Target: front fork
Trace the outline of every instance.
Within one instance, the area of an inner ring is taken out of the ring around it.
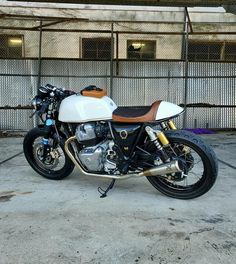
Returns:
[[[151,141],[153,142],[157,149],[161,159],[164,163],[170,162],[170,158],[167,154],[164,148],[170,146],[169,140],[167,138],[164,133],[160,130],[153,129],[149,126],[148,125],[145,129]],[[161,126],[163,130],[175,130],[177,129],[173,121],[169,121],[165,123],[163,122],[162,121]]]
[[[43,140],[42,138],[43,152],[43,160],[44,162],[46,158],[51,149],[51,148],[49,144],[49,139],[51,131],[53,124],[53,120],[51,119],[47,119],[44,126],[45,134]]]

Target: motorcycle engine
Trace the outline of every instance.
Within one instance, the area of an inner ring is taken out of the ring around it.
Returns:
[[[90,123],[82,124],[77,126],[75,135],[79,143],[83,144],[84,147],[78,154],[79,159],[84,166],[91,172],[104,171],[108,173],[112,173],[117,169],[116,160],[116,154],[113,150],[114,143],[113,140],[108,139],[104,136],[108,134],[109,128],[104,124],[92,122]]]

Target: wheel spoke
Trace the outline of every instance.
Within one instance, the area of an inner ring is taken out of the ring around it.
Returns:
[[[185,186],[188,186],[188,179],[187,181],[188,177],[186,177],[184,178],[185,184]]]
[[[192,171],[191,170],[191,174],[192,174],[198,178],[200,180],[201,179],[198,174]]]

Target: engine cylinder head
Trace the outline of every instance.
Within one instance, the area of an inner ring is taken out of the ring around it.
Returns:
[[[78,141],[81,142],[91,140],[96,138],[95,127],[95,123],[85,123],[87,124],[82,124],[77,126],[75,134]]]

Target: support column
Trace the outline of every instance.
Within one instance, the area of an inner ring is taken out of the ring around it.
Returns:
[[[39,43],[38,60],[38,74],[36,91],[36,93],[39,87],[40,87],[41,81],[41,64],[42,60],[41,62],[42,50],[42,20],[40,20],[40,24],[39,29],[40,29],[39,34]],[[35,128],[39,123],[39,117],[36,115],[34,115],[33,124]]]
[[[183,128],[186,128],[187,122],[187,112],[188,94],[188,81],[189,67],[188,54],[188,50],[189,32],[189,20],[187,14],[185,17],[185,28],[184,32],[185,38],[185,56],[184,73],[184,109],[185,111],[183,115]],[[187,8],[188,7],[185,7],[185,11],[186,15],[188,11]]]
[[[113,73],[114,75],[113,71],[113,67],[114,53],[114,23],[112,23],[111,26],[111,51],[110,66],[110,96],[113,100]]]
[[[40,86],[41,78],[41,64],[42,60],[41,62],[42,48],[42,20],[40,20],[40,27],[39,42],[39,46],[38,61],[38,73],[37,88],[41,87]]]

